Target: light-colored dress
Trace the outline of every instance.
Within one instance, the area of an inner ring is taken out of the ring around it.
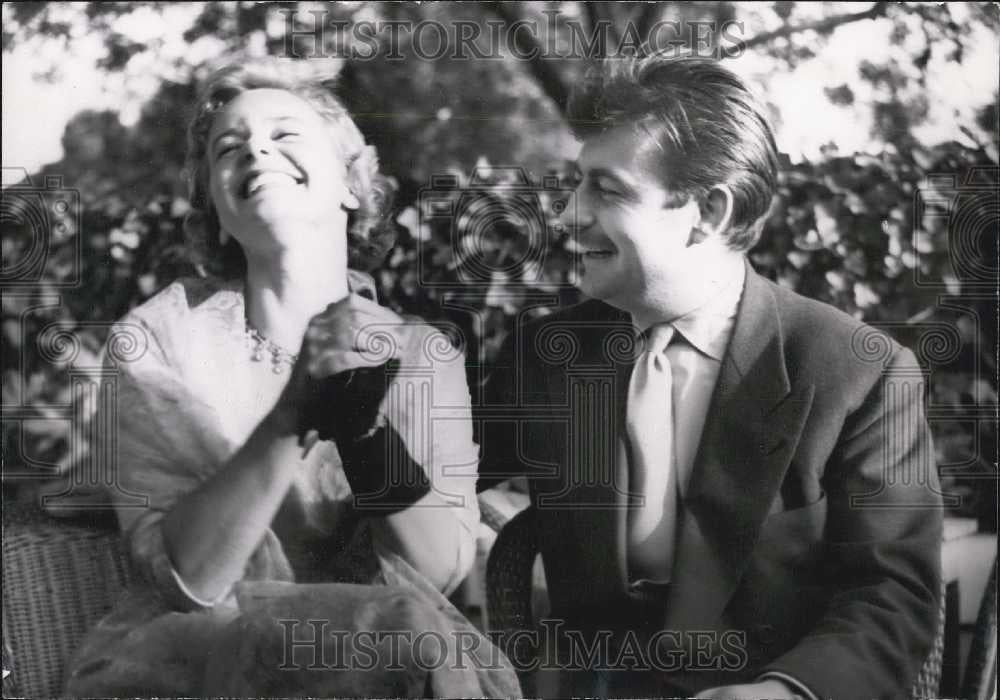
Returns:
[[[520,689],[502,657],[422,575],[370,536],[370,519],[355,511],[351,492],[334,442],[317,443],[297,475],[272,525],[247,563],[242,579],[215,601],[202,601],[185,588],[166,552],[160,523],[178,499],[206,482],[239,448],[274,404],[275,384],[286,379],[273,373],[269,357],[255,362],[245,330],[245,311],[241,283],[181,279],[126,316],[109,337],[106,366],[117,371],[117,401],[118,428],[101,448],[117,453],[116,511],[133,560],[144,580],[88,635],[69,667],[66,689],[70,695],[381,695],[451,695],[514,696]],[[401,394],[412,399],[390,412],[412,458],[424,468],[433,489],[447,502],[461,540],[445,595],[456,587],[473,564],[479,515],[475,491],[478,449],[473,440],[463,356],[430,326],[421,326],[413,347],[404,349],[395,382],[406,382]],[[456,654],[455,639],[476,650],[471,663],[411,664],[402,672],[336,671],[319,663],[302,672],[289,672],[287,651],[313,652],[295,641],[313,634],[307,622],[323,619],[337,634],[381,626],[433,632],[444,639],[446,653]],[[350,273],[352,293],[371,284],[366,275]],[[112,344],[135,341],[125,362]]]

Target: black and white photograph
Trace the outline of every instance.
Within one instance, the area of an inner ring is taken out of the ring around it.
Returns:
[[[998,317],[1000,290],[1000,4],[993,2],[425,2],[2,2],[2,262],[2,685],[4,698],[698,698],[712,700],[993,700],[997,697]]]

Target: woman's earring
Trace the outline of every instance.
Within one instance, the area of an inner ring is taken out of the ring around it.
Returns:
[[[345,209],[352,210],[356,210],[360,208],[360,202],[357,196],[352,191],[348,190],[344,198],[342,205]]]
[[[221,247],[224,247],[229,241],[230,237],[228,233],[224,229],[220,228],[219,231],[219,242]]]

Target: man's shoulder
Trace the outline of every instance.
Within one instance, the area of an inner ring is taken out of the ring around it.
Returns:
[[[852,377],[864,384],[879,376],[888,365],[902,354],[910,354],[890,334],[846,313],[830,304],[804,296],[792,290],[767,281],[775,299],[781,324],[782,339],[786,360],[792,372],[833,377],[843,380]]]
[[[853,334],[863,328],[870,328],[863,321],[850,315],[831,304],[811,298],[768,280],[764,280],[774,295],[781,318],[783,330],[793,333],[831,335]]]

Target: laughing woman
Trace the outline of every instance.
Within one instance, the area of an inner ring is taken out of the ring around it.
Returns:
[[[176,282],[128,315],[122,329],[140,330],[147,349],[138,360],[117,366],[119,427],[115,442],[120,473],[118,519],[143,581],[88,635],[70,667],[66,692],[71,695],[518,696],[515,675],[497,663],[498,654],[445,599],[473,563],[478,510],[474,492],[478,450],[473,437],[462,355],[428,325],[401,317],[375,302],[370,278],[359,271],[386,250],[388,199],[373,150],[324,84],[288,76],[289,61],[273,60],[223,69],[209,79],[189,131],[188,165],[193,210],[188,227],[200,236],[218,275]],[[466,658],[456,660],[458,640],[465,645]],[[141,496],[149,506],[130,507]],[[474,645],[479,664],[466,653]]]

